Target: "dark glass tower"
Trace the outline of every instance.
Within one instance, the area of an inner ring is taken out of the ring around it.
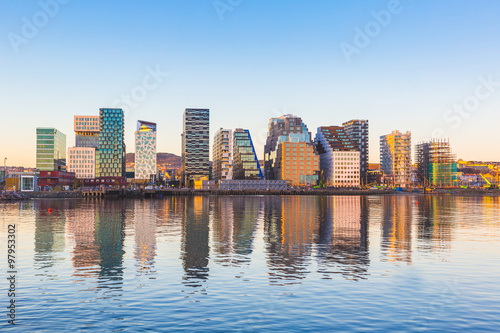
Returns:
[[[239,128],[234,131],[233,148],[233,179],[263,179],[263,174],[260,167],[258,159],[256,155],[253,143],[248,129],[239,129]]]
[[[184,186],[192,186],[194,181],[205,177],[208,181],[209,173],[209,109],[185,109],[183,120],[183,126],[181,156],[182,168],[182,181]]]

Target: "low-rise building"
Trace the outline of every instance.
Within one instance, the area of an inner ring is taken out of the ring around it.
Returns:
[[[222,190],[287,190],[287,180],[219,180],[219,189]]]

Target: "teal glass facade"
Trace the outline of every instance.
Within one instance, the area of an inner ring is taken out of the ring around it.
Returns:
[[[100,108],[100,124],[99,145],[96,151],[96,177],[125,177],[125,157],[124,126],[124,113],[122,109],[116,109]]]
[[[233,137],[233,179],[239,179],[256,180],[264,178],[260,166],[254,147],[249,130],[245,129],[235,129]]]

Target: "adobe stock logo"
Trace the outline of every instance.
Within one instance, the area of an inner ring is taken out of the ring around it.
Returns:
[[[403,8],[399,0],[390,0],[387,5],[387,9],[383,9],[377,12],[375,11],[371,11],[372,20],[368,21],[362,29],[357,26],[354,29],[355,34],[352,45],[346,42],[341,42],[339,46],[347,62],[351,63],[353,54],[360,54],[361,50],[369,46],[373,39],[379,36],[383,28],[387,27],[391,22],[393,16],[402,12]]]
[[[18,53],[20,45],[24,44],[28,44],[30,40],[37,36],[38,32],[49,23],[50,19],[55,17],[59,12],[61,5],[64,5],[70,2],[70,0],[39,0],[38,3],[41,9],[31,16],[31,20],[26,17],[21,18],[23,23],[21,29],[21,33],[19,34],[12,32],[8,33],[7,36],[15,53]]]
[[[224,16],[226,12],[231,11],[232,11],[244,1],[242,0],[216,0],[212,3],[214,8],[218,15],[220,22],[224,21]]]

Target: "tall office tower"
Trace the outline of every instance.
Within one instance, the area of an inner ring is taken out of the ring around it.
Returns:
[[[214,144],[212,149],[213,153],[213,179],[216,181],[227,179],[233,179],[232,175],[233,173],[233,157],[232,153],[233,149],[232,130],[228,129],[224,129],[220,128],[216,133],[214,139]]]
[[[37,128],[36,131],[37,136],[36,157],[36,167],[38,171],[50,171],[65,170],[66,164],[66,135],[54,128]]]
[[[349,137],[352,143],[356,145],[357,148],[360,153],[360,182],[362,186],[368,183],[367,178],[367,174],[369,167],[369,127],[368,120],[362,120],[356,119],[343,123],[344,130]]]
[[[95,178],[96,172],[96,149],[99,144],[99,116],[75,115],[74,120],[75,141],[76,147],[69,147],[68,152],[67,171],[74,172],[77,179]]]
[[[409,186],[410,184],[412,170],[411,161],[411,132],[407,131],[404,135],[398,131],[394,131],[390,134],[386,135],[380,137],[380,157],[381,169],[383,172],[384,178],[390,178],[392,185],[402,187]]]
[[[360,186],[360,153],[357,147],[350,139],[343,127],[334,126],[328,127],[319,127],[315,139],[316,147],[320,157],[321,178],[326,186],[354,187]]]
[[[415,156],[417,163],[417,176],[421,184],[427,186],[452,186],[456,185],[457,177],[457,169],[456,156],[452,152],[449,140],[442,140],[434,139],[427,142],[422,142],[416,145],[416,152]]]
[[[142,180],[146,180],[151,178],[151,175],[156,175],[157,171],[156,162],[157,158],[156,151],[156,129],[157,131],[156,123],[143,121],[139,120],[137,123],[137,129],[135,133],[135,179]]]
[[[124,139],[124,114],[122,109],[100,108],[100,122],[99,145],[96,152],[96,177],[125,177],[125,153],[126,149]]]
[[[240,179],[256,180],[264,178],[254,147],[249,130],[238,128],[234,130],[233,139],[233,179],[242,180]]]
[[[209,175],[209,109],[185,109],[183,117],[183,128],[181,154],[182,182],[184,186],[193,186],[195,180],[200,180],[204,178],[208,179]]]
[[[271,180],[287,180],[288,185],[311,185],[316,183],[318,179],[319,167],[319,159],[314,146],[311,140],[311,135],[301,118],[289,114],[276,118],[271,118],[268,127],[268,134],[264,151],[264,171],[266,179]]]
[[[75,115],[74,118],[75,144],[76,147],[90,147],[97,148],[99,143],[100,120],[98,116],[79,115]]]

